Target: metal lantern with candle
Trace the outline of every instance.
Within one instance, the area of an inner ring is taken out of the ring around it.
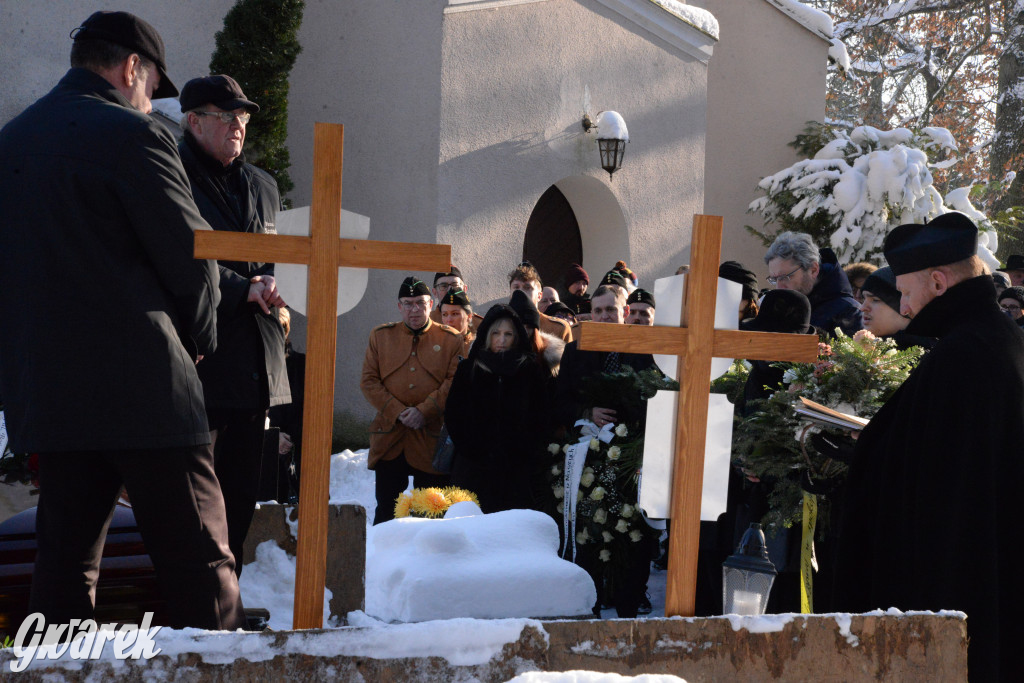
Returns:
[[[735,554],[727,558],[723,565],[723,614],[734,614],[755,616],[763,614],[766,608],[771,588],[777,572],[768,555],[764,534],[760,524],[753,523],[744,534]]]

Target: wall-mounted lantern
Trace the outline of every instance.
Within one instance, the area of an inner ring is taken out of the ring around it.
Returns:
[[[589,133],[596,129],[596,133],[602,168],[608,172],[611,180],[615,171],[621,167],[626,145],[629,141],[628,131],[623,117],[615,111],[603,111],[598,114],[596,121],[592,120],[588,114],[584,115],[582,123],[584,130]]]

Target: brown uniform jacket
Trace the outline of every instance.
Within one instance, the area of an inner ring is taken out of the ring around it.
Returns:
[[[554,336],[568,343],[574,340],[570,325],[566,321],[548,316],[539,312],[540,320],[540,325],[539,329],[543,332]]]
[[[476,331],[483,317],[473,312],[470,320],[469,331],[467,334],[462,336],[463,342],[463,348],[462,357],[467,358],[473,342],[476,337]],[[436,306],[431,312],[429,317],[434,323],[442,324],[440,306]]]
[[[378,411],[370,427],[369,469],[373,469],[381,459],[391,460],[404,453],[409,464],[420,471],[436,473],[431,465],[442,423],[445,403],[463,345],[462,336],[452,328],[430,321],[418,335],[401,322],[384,324],[375,328],[370,335],[361,378],[361,389],[367,400]],[[399,414],[410,406],[416,407],[426,417],[426,425],[420,430],[411,430],[397,420]]]

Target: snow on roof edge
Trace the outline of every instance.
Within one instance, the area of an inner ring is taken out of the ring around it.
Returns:
[[[823,39],[830,41],[833,37],[833,22],[829,15],[798,0],[764,0],[792,19]]]
[[[719,37],[719,25],[717,20],[710,11],[700,8],[685,4],[679,0],[648,0],[692,27],[717,41]]]

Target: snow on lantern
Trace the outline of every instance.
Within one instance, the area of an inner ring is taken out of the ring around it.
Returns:
[[[610,180],[614,172],[621,167],[626,145],[629,141],[628,129],[623,118],[617,111],[603,111],[598,114],[596,121],[592,120],[589,115],[585,115],[582,124],[584,128],[588,133],[596,129],[597,138],[602,168],[609,173]]]

